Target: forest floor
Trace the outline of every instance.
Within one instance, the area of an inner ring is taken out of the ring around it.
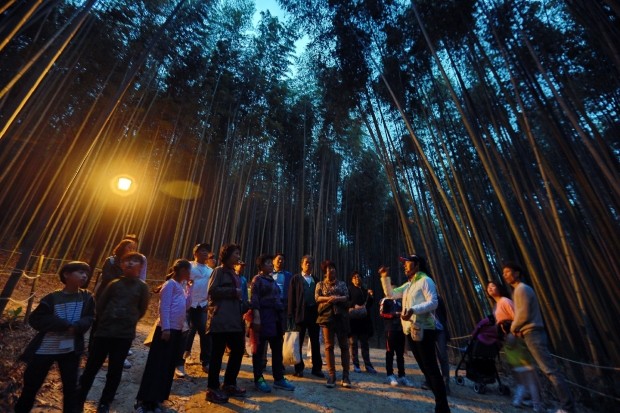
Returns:
[[[329,389],[324,386],[325,381],[311,376],[302,378],[288,377],[297,386],[294,392],[273,389],[271,394],[261,394],[253,388],[251,358],[244,357],[238,384],[248,390],[247,396],[243,398],[231,398],[229,404],[217,405],[205,401],[207,378],[199,363],[190,363],[186,366],[187,378],[174,380],[170,400],[165,403],[168,413],[193,413],[204,412],[206,407],[214,413],[262,411],[281,413],[293,411],[297,413],[314,412],[332,412],[347,411],[356,413],[401,411],[414,412],[432,412],[434,404],[432,393],[419,388],[423,377],[412,356],[406,356],[406,371],[416,384],[416,388],[391,387],[385,383],[385,350],[371,349],[371,359],[380,374],[351,373],[352,389],[339,388]],[[453,373],[451,381],[452,395],[448,398],[452,412],[475,412],[479,413],[502,412],[508,413],[525,412],[510,405],[511,397],[499,395],[496,384],[489,385],[486,394],[478,394],[474,392],[472,383],[465,379],[465,386],[455,385]],[[4,402],[0,402],[0,411],[10,411],[5,403],[13,401],[19,392],[24,365],[13,361],[29,338],[28,327],[22,326],[10,333],[5,332],[3,339],[4,344],[0,353],[2,363],[0,385]],[[129,357],[134,367],[124,370],[122,381],[115,400],[111,406],[111,412],[133,413],[133,406],[148,353],[148,348],[141,343],[150,329],[151,322],[143,321],[138,326],[138,334],[132,349],[133,355]],[[60,379],[56,368],[53,368],[39,394],[33,413],[62,411],[62,395]],[[104,368],[97,376],[86,405],[85,412],[91,413],[96,411],[96,403],[103,387],[106,372]],[[194,355],[198,353],[198,339],[195,340]],[[269,365],[265,377],[271,383]],[[513,380],[505,378],[506,384],[511,385]],[[589,412],[584,408],[580,408],[578,412]],[[289,373],[293,368],[287,367]]]

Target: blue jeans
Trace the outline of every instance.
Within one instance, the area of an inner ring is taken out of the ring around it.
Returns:
[[[523,338],[528,349],[541,370],[548,377],[555,389],[563,410],[570,411],[574,411],[574,401],[571,393],[563,375],[559,371],[556,364],[549,351],[548,346],[548,341],[546,333],[543,329],[534,329],[524,334]]]
[[[193,308],[193,307],[188,310],[188,323],[190,328],[186,338],[185,351],[191,352],[196,333],[198,333],[200,341],[200,361],[203,366],[207,366],[210,360],[212,343],[211,342],[211,338],[206,332],[207,314],[205,308],[199,307]]]

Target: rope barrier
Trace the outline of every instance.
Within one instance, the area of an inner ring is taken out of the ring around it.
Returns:
[[[35,297],[36,293],[33,293],[27,298],[23,300],[16,300],[11,298],[1,297],[0,296],[0,300],[4,300],[12,302],[18,304],[27,304],[30,299],[34,297]]]
[[[603,393],[600,392],[595,390],[590,389],[586,387],[573,382],[567,379],[565,379],[568,383],[576,387],[586,390],[590,392],[604,397],[609,398],[618,402],[620,402],[620,398]]]
[[[467,336],[455,337],[451,337],[450,340],[460,340],[468,338],[470,338],[473,336],[471,335],[465,335]]]
[[[572,360],[553,354],[551,354],[552,356],[565,361],[584,366],[591,367],[598,369],[602,369],[616,371],[620,371],[620,368],[614,367],[600,366],[588,363],[581,362]]]

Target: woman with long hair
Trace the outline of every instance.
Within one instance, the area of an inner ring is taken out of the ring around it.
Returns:
[[[544,410],[541,404],[540,393],[538,381],[533,364],[533,359],[524,343],[520,340],[510,333],[510,325],[514,319],[515,309],[513,301],[508,296],[506,289],[501,283],[494,281],[489,281],[486,288],[486,293],[495,301],[494,310],[494,314],[500,335],[503,337],[504,343],[503,350],[517,380],[517,384],[512,403],[513,407],[523,407],[526,394],[530,395],[534,412],[542,412]]]
[[[174,263],[168,274],[167,280],[163,285],[160,291],[160,300],[158,312],[159,318],[150,348],[137,397],[136,411],[141,408],[145,411],[156,410],[164,400],[168,399],[173,381],[178,353],[184,342],[182,333],[187,311],[191,303],[190,292],[191,288],[188,284],[191,267],[190,262],[184,259],[178,259]]]

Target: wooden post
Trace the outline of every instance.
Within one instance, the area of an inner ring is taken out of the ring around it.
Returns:
[[[30,296],[25,314],[24,321],[27,325],[29,317],[31,312],[34,300],[34,295],[36,290],[36,286],[38,279],[41,275],[43,262],[44,260],[44,255],[41,255],[38,263],[36,277],[33,279],[31,289]]]

